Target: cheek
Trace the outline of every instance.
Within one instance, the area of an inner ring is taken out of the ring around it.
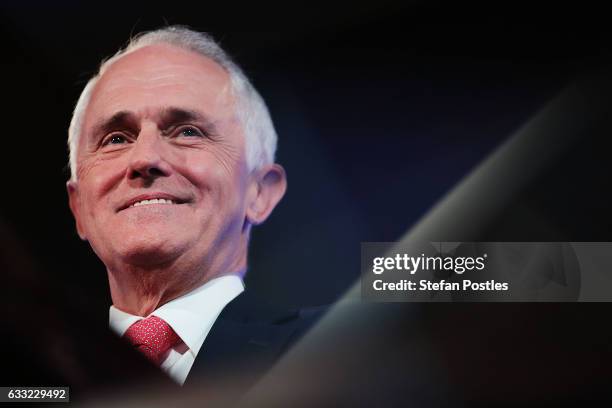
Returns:
[[[78,176],[78,181],[82,199],[81,200],[85,211],[93,216],[94,207],[100,205],[106,204],[109,198],[108,193],[115,188],[123,176],[124,172],[120,164],[112,161],[103,161],[99,160],[95,162],[84,163],[83,169]]]
[[[84,158],[79,164],[77,176],[79,180],[86,181],[89,185],[93,186],[92,190],[98,190],[101,192],[105,192],[109,190],[124,176],[127,165],[127,155],[123,152],[118,152],[104,156],[99,156]]]
[[[245,178],[239,162],[232,162],[231,164],[226,161],[222,161],[212,154],[207,154],[206,158],[202,156],[186,158],[182,162],[184,166],[181,172],[204,195],[208,195],[215,200],[219,200],[218,205],[229,208],[233,208],[243,202],[244,192]],[[220,208],[221,212],[226,208]]]

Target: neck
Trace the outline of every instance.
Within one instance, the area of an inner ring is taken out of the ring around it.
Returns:
[[[161,265],[144,267],[133,265],[124,265],[120,268],[107,268],[111,296],[113,304],[116,308],[131,314],[141,316],[147,316],[162,305],[187,293],[215,278],[230,274],[243,275],[246,269],[246,256],[242,260],[231,265],[225,265],[224,269],[216,268],[197,267],[191,268],[178,268],[174,265]]]

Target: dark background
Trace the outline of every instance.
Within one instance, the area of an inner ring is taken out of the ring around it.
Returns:
[[[97,315],[110,302],[104,268],[89,248],[76,237],[65,193],[67,155],[65,141],[72,108],[87,79],[94,73],[101,59],[113,54],[131,34],[166,24],[183,24],[212,33],[243,66],[269,104],[279,135],[278,161],[287,168],[290,190],[269,221],[253,233],[248,284],[275,297],[277,302],[289,305],[326,304],[338,297],[357,278],[360,241],[395,241],[482,159],[521,126],[571,81],[608,61],[610,54],[610,26],[593,20],[538,18],[522,9],[407,5],[385,1],[372,5],[296,7],[292,10],[264,10],[251,5],[242,10],[216,5],[179,5],[155,12],[121,3],[95,7],[61,2],[53,6],[13,3],[1,10],[3,90],[3,197],[0,215],[39,264],[53,276],[51,280]],[[582,186],[563,177],[564,185],[555,190],[563,199],[536,197],[545,214],[567,230],[567,240],[605,240],[609,218],[592,223],[582,214],[589,201],[605,203],[601,198],[572,203],[571,196],[602,195],[606,188],[593,188],[580,194]],[[601,149],[591,146],[565,168],[590,165]],[[278,31],[230,31],[253,27]],[[591,177],[603,177],[608,168],[600,168]]]
[[[278,161],[287,168],[289,192],[268,221],[253,232],[247,285],[273,301],[288,306],[330,304],[358,279],[360,241],[396,241],[471,170],[531,118],[571,81],[610,66],[612,27],[598,10],[524,6],[517,3],[498,3],[494,9],[480,4],[452,6],[380,1],[372,3],[297,5],[287,9],[265,9],[258,5],[168,4],[162,9],[118,3],[86,5],[62,1],[51,6],[26,2],[9,2],[0,6],[2,93],[2,194],[0,218],[10,236],[42,273],[40,280],[66,309],[105,325],[110,300],[104,267],[89,248],[77,238],[64,189],[68,178],[66,141],[71,112],[82,89],[102,58],[113,54],[131,34],[168,24],[183,24],[212,33],[247,72],[268,103],[279,135]],[[610,241],[609,140],[587,136],[508,206],[512,222],[488,235],[498,240],[541,241]],[[599,310],[587,313],[596,321],[610,308],[603,304]],[[547,230],[533,228],[533,217],[546,220]],[[520,218],[526,207],[532,218]]]

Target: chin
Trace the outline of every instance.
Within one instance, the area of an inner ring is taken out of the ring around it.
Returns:
[[[122,246],[114,251],[123,262],[133,265],[157,265],[171,261],[179,252],[176,245],[172,245],[168,240],[164,240],[159,237],[154,240],[132,240],[122,242]]]

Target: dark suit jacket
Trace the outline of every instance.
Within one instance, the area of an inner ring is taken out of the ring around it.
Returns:
[[[216,321],[201,348],[185,383],[185,387],[193,387],[212,393],[220,387],[233,390],[234,398],[245,392],[258,381],[291,346],[298,339],[305,333],[322,314],[325,309],[320,307],[307,309],[283,310],[268,304],[246,290],[226,306]]]

